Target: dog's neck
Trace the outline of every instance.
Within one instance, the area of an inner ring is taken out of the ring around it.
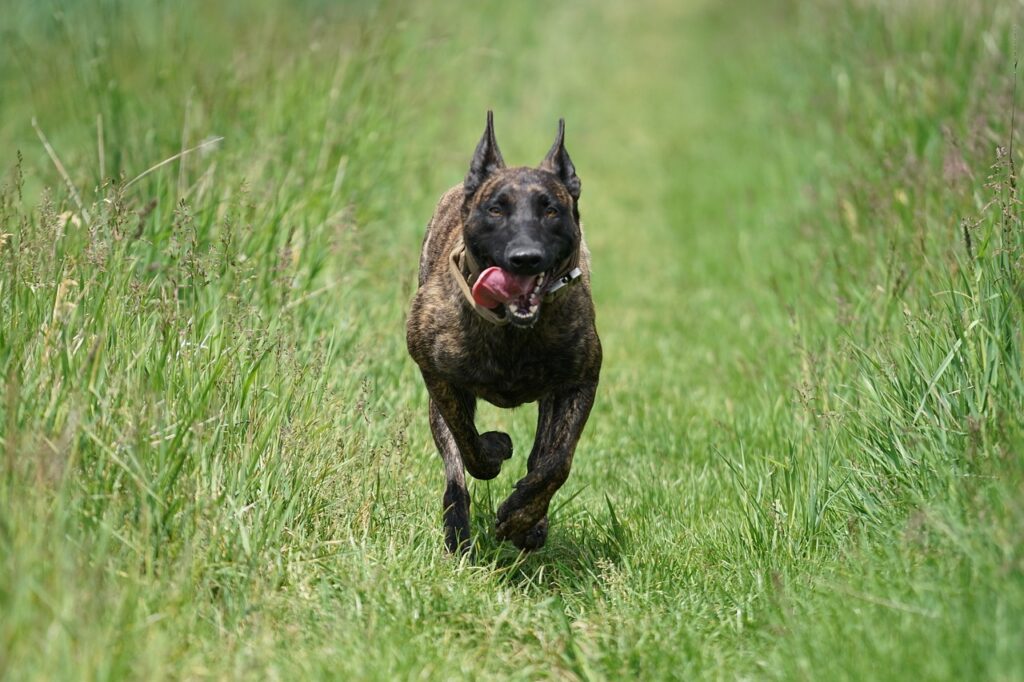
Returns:
[[[452,277],[467,303],[478,315],[491,324],[501,326],[509,323],[507,309],[500,315],[493,310],[480,305],[473,299],[472,288],[482,270],[460,236],[452,248],[449,258],[449,269]],[[556,268],[544,295],[545,301],[549,301],[581,277],[582,273],[579,267],[580,257],[580,244],[577,245],[568,257]]]

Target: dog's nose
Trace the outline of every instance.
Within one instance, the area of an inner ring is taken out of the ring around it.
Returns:
[[[539,267],[543,259],[543,253],[539,248],[527,247],[522,247],[511,252],[508,256],[509,264],[513,269],[526,271],[535,270]]]

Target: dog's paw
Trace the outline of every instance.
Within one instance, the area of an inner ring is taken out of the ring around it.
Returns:
[[[469,535],[469,531],[468,527],[464,528],[456,527],[445,527],[445,548],[448,553],[454,555],[459,556],[467,554],[472,550],[472,544]]]
[[[506,506],[502,505],[498,512],[498,517],[496,525],[496,534],[499,539],[511,541],[518,549],[529,551],[539,549],[545,544],[548,533],[548,520],[546,515],[541,517],[539,521],[534,522],[532,519],[536,518],[530,510],[524,509],[519,509],[510,512]]]
[[[513,449],[512,441],[508,434],[496,431],[492,431],[484,433],[480,437],[482,454],[486,458],[496,462],[500,465],[504,461],[511,458]]]
[[[530,528],[522,538],[520,542],[513,541],[518,548],[522,550],[530,551],[539,549],[544,546],[548,535],[548,520],[546,516]]]
[[[469,514],[470,498],[464,487],[452,481],[448,483],[443,500],[443,519],[445,538],[445,545],[448,551],[453,554],[464,554],[470,549],[470,525]]]
[[[489,480],[495,478],[500,472],[502,463],[512,456],[512,442],[510,437],[504,432],[491,431],[480,435],[479,440],[479,447],[476,459],[464,458],[464,464],[468,472],[475,478],[481,480]]]

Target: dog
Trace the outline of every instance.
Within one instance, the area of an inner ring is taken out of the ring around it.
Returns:
[[[589,253],[584,242],[578,204],[582,185],[564,144],[565,122],[560,119],[555,143],[538,167],[506,167],[495,138],[492,112],[488,111],[485,131],[473,155],[465,181],[442,195],[427,229],[421,250],[418,285],[407,320],[407,348],[420,370],[429,395],[429,426],[444,464],[443,520],[446,546],[451,553],[465,552],[470,546],[469,499],[464,470],[479,480],[494,479],[513,452],[509,435],[494,431],[479,433],[473,420],[477,398],[506,409],[538,401],[537,434],[527,462],[528,471],[497,511],[496,535],[525,551],[543,547],[548,533],[547,514],[552,497],[568,478],[574,453],[595,399],[603,357],[591,298]]]

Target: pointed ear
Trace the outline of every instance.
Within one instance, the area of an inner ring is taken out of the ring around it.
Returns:
[[[464,188],[467,198],[472,196],[489,176],[496,171],[505,168],[505,164],[495,138],[493,123],[493,112],[488,109],[486,127],[483,135],[477,146],[464,182]]]
[[[552,173],[558,177],[566,187],[573,198],[578,201],[581,191],[581,183],[574,166],[564,145],[564,132],[565,126],[564,119],[559,119],[558,132],[555,141],[547,155],[538,168]]]

